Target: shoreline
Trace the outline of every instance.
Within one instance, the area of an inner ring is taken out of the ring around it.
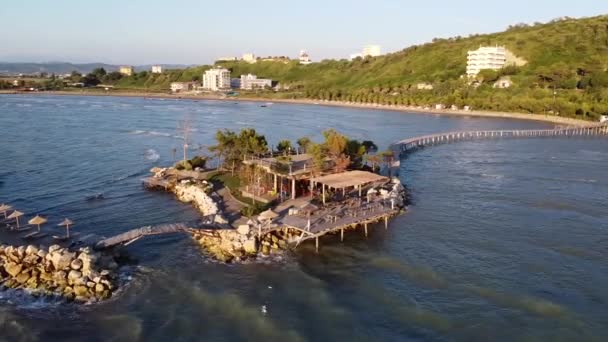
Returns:
[[[572,118],[562,117],[550,115],[509,112],[499,112],[475,110],[465,111],[466,110],[436,109],[427,109],[404,106],[400,106],[373,104],[363,104],[340,101],[314,100],[308,99],[285,99],[263,98],[248,97],[228,98],[215,95],[207,95],[185,94],[177,95],[154,92],[147,92],[143,93],[137,92],[119,91],[115,92],[63,91],[29,92],[5,91],[0,91],[0,95],[8,94],[17,95],[90,96],[127,97],[150,98],[181,100],[210,100],[240,102],[265,102],[295,104],[326,106],[349,108],[383,110],[388,110],[406,113],[420,114],[445,115],[467,117],[483,117],[527,120],[547,122],[556,124],[578,126],[587,126],[595,122]]]

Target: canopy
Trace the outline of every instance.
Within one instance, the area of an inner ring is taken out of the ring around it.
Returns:
[[[13,208],[9,205],[3,204],[1,205],[0,206],[0,213],[3,213],[12,209]]]
[[[10,214],[7,218],[11,219],[15,219],[24,215],[24,213],[16,210],[14,211],[12,211],[14,212]]]
[[[62,222],[57,225],[60,226],[68,226],[73,225],[73,221],[69,220],[71,219],[65,218]]]
[[[319,209],[319,207],[309,202],[305,202],[304,204],[300,206],[300,210],[307,212],[312,212]]]
[[[278,217],[278,214],[273,211],[271,210],[273,209],[268,209],[260,214],[258,217],[259,219],[264,220],[270,220],[274,218]]]
[[[36,216],[28,221],[29,224],[34,225],[39,225],[43,224],[47,222],[47,219],[42,217],[38,215],[36,215]]]
[[[381,176],[374,173],[356,170],[354,171],[347,171],[314,178],[310,181],[317,183],[321,183],[331,188],[337,189],[358,186],[376,182],[384,181],[385,182],[390,179],[387,177]]]

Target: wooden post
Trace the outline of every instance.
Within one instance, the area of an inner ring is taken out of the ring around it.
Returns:
[[[343,241],[344,237],[344,228],[342,228],[341,231],[341,241]]]
[[[277,192],[278,188],[277,183],[278,185],[278,181],[277,176],[276,174],[273,174],[274,178],[274,185],[273,189],[275,193]]]
[[[295,178],[292,178],[292,194],[291,198],[294,199],[296,198],[296,182]]]
[[[315,236],[315,241],[316,253],[318,253],[319,249],[319,240],[318,235],[316,238]]]
[[[326,202],[325,189],[325,185],[326,184],[322,183],[322,194],[323,204],[327,203]]]
[[[368,235],[368,227],[367,223],[364,223],[364,229],[366,238]]]
[[[359,197],[361,197],[362,193],[362,188],[361,184],[358,185]]]

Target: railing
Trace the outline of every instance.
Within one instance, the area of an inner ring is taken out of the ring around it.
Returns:
[[[554,129],[536,130],[503,130],[481,131],[474,131],[452,132],[421,136],[407,139],[396,142],[392,146],[399,146],[402,152],[406,152],[423,146],[447,143],[465,140],[469,140],[491,138],[514,138],[537,137],[561,137],[584,136],[597,136],[608,135],[608,125],[604,124],[599,124],[582,127],[559,127]]]

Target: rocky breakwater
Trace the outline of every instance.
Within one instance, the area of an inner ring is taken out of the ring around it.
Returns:
[[[218,201],[214,197],[219,197],[213,193],[213,185],[205,181],[200,181],[184,180],[175,185],[173,191],[178,199],[183,202],[192,203],[205,216],[209,219],[210,223],[225,224],[229,222],[224,217],[218,205]]]
[[[265,234],[258,238],[256,229],[248,225],[241,225],[236,229],[198,230],[192,230],[192,237],[204,250],[207,254],[213,258],[226,263],[237,262],[255,258],[262,255],[278,254],[289,248],[289,244],[293,242],[298,238],[298,234],[290,232],[288,229],[279,229]]]
[[[193,230],[192,235],[194,240],[199,243],[208,254],[213,258],[223,262],[236,262],[257,256],[258,250],[258,243],[257,238],[248,225],[243,225],[235,229],[199,230]]]
[[[94,302],[109,298],[116,287],[117,276],[115,272],[118,267],[113,256],[100,254],[87,247],[73,250],[55,245],[46,248],[29,245],[16,247],[1,245],[0,250],[0,289],[22,289],[34,295],[58,296],[79,302]]]

